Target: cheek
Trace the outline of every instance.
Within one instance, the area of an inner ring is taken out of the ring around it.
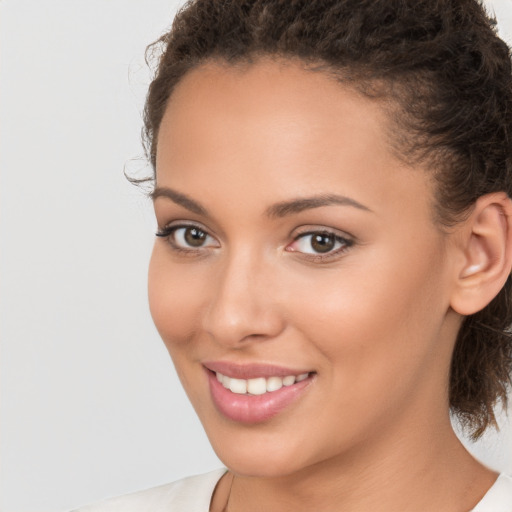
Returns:
[[[195,267],[195,272],[188,271],[186,264],[178,265],[172,263],[166,247],[157,240],[151,257],[148,276],[148,292],[150,309],[153,320],[158,331],[172,356],[174,350],[188,344],[193,337],[198,327],[202,300],[202,293],[204,281],[200,272]]]
[[[355,258],[334,273],[316,274],[314,287],[309,286],[306,293],[289,294],[298,328],[306,337],[314,342],[333,380],[340,389],[349,389],[370,401],[380,400],[384,389],[412,388],[414,381],[435,362],[441,341],[440,334],[449,303],[443,299],[444,276],[437,251],[420,251],[416,249],[412,252],[403,250],[401,261],[397,261],[397,250],[371,254],[371,261]],[[339,396],[349,396],[345,393]]]
[[[200,390],[206,386],[206,375],[197,372],[198,348],[197,344],[201,313],[207,292],[204,272],[200,270],[200,265],[174,264],[170,258],[168,249],[157,241],[154,248],[150,262],[148,276],[148,291],[150,311],[156,327],[172,359],[176,371],[185,391],[194,407],[198,407],[202,403]]]

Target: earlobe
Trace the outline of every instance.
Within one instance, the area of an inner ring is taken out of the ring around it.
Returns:
[[[480,197],[476,202],[472,213],[463,223],[461,231],[463,235],[461,248],[463,252],[463,257],[456,270],[456,285],[452,293],[451,306],[455,311],[462,315],[472,315],[487,306],[503,287],[511,271],[512,265],[512,200],[504,193],[493,193]]]

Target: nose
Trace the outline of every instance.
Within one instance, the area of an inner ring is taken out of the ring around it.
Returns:
[[[284,319],[280,312],[282,306],[277,303],[272,292],[275,275],[269,264],[262,260],[258,261],[245,253],[230,258],[220,264],[209,286],[212,291],[202,317],[202,328],[218,343],[231,348],[240,348],[244,346],[251,340],[265,340],[275,338],[284,328],[285,324]]]

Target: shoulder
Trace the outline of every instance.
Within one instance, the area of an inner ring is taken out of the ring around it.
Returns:
[[[208,512],[211,498],[216,485],[226,470],[220,469],[208,473],[189,477],[175,482],[123,496],[106,500],[95,505],[87,506],[79,509],[74,512],[171,512],[175,511],[200,512]]]
[[[471,512],[512,512],[512,477],[503,474],[500,475],[494,484],[479,503]]]

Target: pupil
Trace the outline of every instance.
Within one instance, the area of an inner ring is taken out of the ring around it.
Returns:
[[[325,234],[317,234],[312,237],[311,245],[313,249],[317,252],[321,253],[325,253],[330,251],[334,248],[335,242],[333,235]]]
[[[185,232],[185,240],[190,246],[199,247],[202,245],[206,237],[205,233],[197,228],[187,228]]]

